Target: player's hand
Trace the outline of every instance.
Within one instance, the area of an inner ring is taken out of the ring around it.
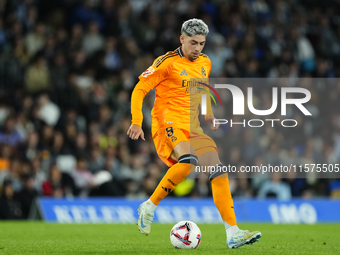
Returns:
[[[211,130],[215,131],[219,128],[220,124],[217,120],[214,119],[216,118],[212,116],[208,116],[206,119],[206,121],[207,121],[212,124],[211,126]],[[215,125],[214,123],[215,122]]]
[[[127,132],[127,135],[133,140],[138,140],[139,137],[141,137],[141,139],[145,141],[144,134],[144,133],[142,129],[139,125],[135,125],[135,124],[130,126]]]

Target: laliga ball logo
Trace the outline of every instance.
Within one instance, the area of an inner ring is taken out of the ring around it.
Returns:
[[[178,249],[196,249],[200,243],[201,239],[201,232],[199,228],[194,222],[188,221],[181,221],[174,225],[170,233],[170,240],[173,246]]]

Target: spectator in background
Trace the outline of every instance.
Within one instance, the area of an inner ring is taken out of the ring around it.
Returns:
[[[118,174],[119,176],[120,162],[116,156],[117,152],[116,148],[112,147],[108,147],[107,150],[106,156],[105,169],[111,173],[114,178],[117,178]]]
[[[315,63],[314,60],[315,54],[314,50],[309,40],[303,35],[295,28],[293,28],[290,32],[290,39],[293,44],[294,44],[296,51],[296,56],[301,63],[304,70],[308,72],[312,72],[315,67]]]
[[[7,170],[1,171],[0,174],[0,185],[5,182],[7,181],[11,181],[11,186],[14,190],[16,192],[20,191],[22,187],[22,184],[20,178],[21,178],[22,170],[22,162],[17,158],[13,158],[11,161],[10,168]]]
[[[1,47],[3,43],[4,45],[5,39],[5,32],[3,28],[3,22],[1,18],[0,20],[0,47]]]
[[[281,181],[280,174],[279,172],[277,173],[273,173],[273,178],[264,182],[264,183],[261,187],[258,193],[258,198],[263,199],[267,198],[268,197],[276,198],[280,200],[289,200],[293,197],[292,196],[290,188],[288,184]]]
[[[25,29],[26,27],[27,31],[33,31],[37,23],[38,16],[38,12],[36,7],[32,5],[28,6],[26,6],[27,9],[25,23]],[[30,3],[26,4],[29,5],[29,4]],[[28,0],[27,2],[29,2]]]
[[[0,171],[8,170],[10,167],[10,158],[12,154],[12,147],[7,144],[3,144],[1,145],[0,146]]]
[[[84,197],[88,196],[89,190],[94,187],[93,176],[93,174],[87,170],[87,163],[85,158],[80,157],[77,161],[77,166],[76,170],[72,172],[72,176],[78,189],[79,189],[79,196]]]
[[[103,170],[94,175],[94,182],[95,186],[90,190],[89,195],[90,196],[106,197],[107,196],[124,196],[125,194],[125,190],[124,183],[119,182],[118,180],[107,171]]]
[[[49,91],[51,88],[49,73],[49,68],[44,57],[40,55],[38,55],[33,63],[27,70],[25,74],[25,86],[27,91],[32,94],[36,94],[40,92]]]
[[[21,153],[25,159],[31,160],[37,156],[39,155],[41,149],[39,146],[39,137],[38,133],[33,131],[34,132],[29,133],[27,141],[22,145],[21,149]]]
[[[57,93],[58,99],[61,103],[62,101],[62,97],[61,99],[63,93],[66,89],[67,85],[67,77],[69,68],[66,57],[65,57],[64,53],[60,51],[60,52],[56,53],[53,59],[53,64],[51,68],[50,75],[54,90]]]
[[[4,183],[1,190],[0,201],[0,219],[10,220],[14,220],[21,219],[22,217],[22,212],[20,203],[17,201],[14,195],[14,191],[12,186],[11,181],[8,180],[4,182]]]
[[[34,130],[34,126],[32,122],[31,122],[26,114],[22,112],[20,112],[17,117],[16,127],[15,127],[16,129],[19,133],[23,139],[24,140],[26,141],[28,137],[28,134]]]
[[[36,157],[31,160],[32,169],[32,173],[34,180],[34,186],[36,191],[37,189],[38,194],[41,195],[43,194],[43,183],[47,180],[48,174],[47,172],[43,171],[43,169],[41,167],[41,161],[40,157]]]
[[[112,124],[112,113],[110,107],[107,105],[102,105],[99,110],[99,131],[102,133],[106,132],[107,128]]]
[[[21,141],[22,143],[23,139],[19,132],[15,129],[16,120],[15,117],[10,115],[10,116],[7,117],[5,121],[4,126],[0,131],[0,141],[1,143],[5,143],[11,146],[13,146],[18,145]]]
[[[32,205],[35,201],[35,198],[38,197],[38,193],[34,185],[34,179],[32,174],[31,173],[27,173],[22,176],[23,188],[15,195],[17,195],[17,199],[21,205],[22,213],[22,218],[24,219],[28,219],[29,215]]]
[[[96,10],[97,5],[98,7],[99,1],[97,1],[83,0],[80,5],[77,5],[72,14],[72,21],[78,23],[79,23],[84,26],[86,26],[89,22],[94,21],[98,24],[100,25],[100,27],[104,26],[104,22],[102,17]]]
[[[22,66],[26,66],[28,63],[30,59],[30,55],[29,55],[25,46],[24,40],[22,38],[18,38],[15,43],[15,46],[13,50],[13,53],[16,59]]]
[[[132,179],[134,181],[138,184],[141,184],[146,174],[146,171],[144,166],[143,159],[140,154],[137,154],[132,157],[132,163],[131,161],[128,167],[126,167],[126,166],[122,168],[122,170],[120,174],[120,177],[126,180],[128,179]]]
[[[48,125],[44,125],[41,130],[41,134],[40,145],[42,149],[42,153],[44,153],[47,155],[44,155],[44,159],[48,159],[46,158],[50,157],[50,153],[53,143],[55,131],[52,127]]]
[[[130,97],[127,91],[123,90],[119,92],[116,98],[115,103],[116,112],[114,114],[114,121],[117,122],[124,120],[125,116],[129,116],[130,108],[131,107],[127,107],[125,103],[129,98]]]
[[[69,154],[70,151],[68,147],[65,143],[63,133],[59,131],[56,131],[54,135],[53,143],[51,149],[51,153],[53,160],[57,160],[55,159],[60,155],[61,155]]]
[[[42,121],[51,126],[55,126],[57,123],[60,117],[60,110],[58,106],[51,101],[48,95],[49,94],[44,93],[43,94],[39,96],[38,100],[39,110],[39,116]]]
[[[82,47],[83,29],[81,25],[80,24],[76,24],[72,26],[71,35],[71,36],[68,47],[72,53],[74,50],[78,50]]]
[[[141,197],[146,198],[152,195],[155,188],[157,187],[158,183],[156,179],[149,175],[147,175],[143,180],[140,194],[138,195]]]
[[[94,174],[103,169],[104,169],[105,163],[105,158],[101,152],[98,146],[94,146],[91,150],[90,158],[88,160],[87,167],[89,171],[93,174]]]
[[[43,194],[44,196],[55,197],[62,197],[69,196],[67,197],[73,196],[73,195],[78,193],[78,189],[77,191],[73,178],[70,175],[66,173],[62,173],[59,169],[57,165],[53,164],[50,169],[48,180],[45,181],[42,185],[43,190]]]
[[[3,126],[6,119],[11,113],[12,111],[8,104],[7,103],[3,98],[1,101],[0,99],[0,125]]]
[[[99,146],[102,151],[104,151],[109,147],[116,147],[118,144],[117,133],[116,129],[114,125],[112,125],[108,127],[105,133],[100,136],[99,141]]]
[[[93,21],[89,23],[88,27],[88,31],[86,35],[84,37],[82,47],[84,50],[86,54],[90,55],[99,50],[103,48],[104,44],[104,40],[103,36],[99,33],[99,28],[98,24],[94,21]]]
[[[76,156],[83,156],[87,158],[88,158],[89,154],[88,145],[87,137],[86,134],[79,132],[77,135],[76,139],[76,143],[75,150],[73,154]]]
[[[45,25],[42,23],[38,23],[40,24],[37,24],[33,32],[29,33],[26,37],[26,46],[28,53],[31,57],[35,55],[38,51],[42,49],[45,43]]]
[[[116,48],[117,41],[116,41],[115,37],[111,36],[112,37],[107,38],[105,49],[105,56],[104,61],[105,67],[109,69],[110,70],[118,69],[120,67],[121,63],[119,55]]]
[[[210,47],[210,51],[208,46],[207,54],[211,60],[213,68],[211,70],[211,75],[214,77],[218,77],[223,75],[223,67],[225,62],[233,56],[233,50],[227,47],[225,40],[223,36],[219,34],[214,34],[212,40],[212,47]]]

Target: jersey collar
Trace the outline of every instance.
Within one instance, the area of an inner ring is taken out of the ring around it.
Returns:
[[[178,50],[180,56],[183,57],[185,55],[183,55],[181,47],[179,47]]]

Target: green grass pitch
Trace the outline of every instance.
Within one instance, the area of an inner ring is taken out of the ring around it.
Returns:
[[[151,234],[147,236],[142,235],[137,229],[137,225],[127,224],[52,224],[40,222],[0,222],[0,254],[63,254],[67,255],[78,254],[181,254],[296,254],[340,254],[340,224],[294,225],[250,224],[240,224],[241,229],[259,230],[263,233],[260,241],[251,246],[249,245],[233,250],[227,248],[225,243],[226,239],[223,224],[199,224],[202,234],[202,242],[196,250],[178,250],[172,247],[169,238],[169,233],[173,224],[153,224]]]

